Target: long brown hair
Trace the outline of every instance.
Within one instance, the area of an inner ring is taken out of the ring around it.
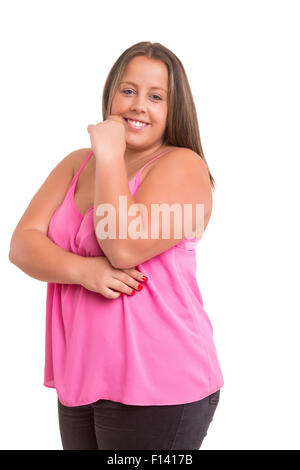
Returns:
[[[134,57],[142,55],[150,58],[157,59],[164,63],[168,69],[168,108],[167,123],[163,139],[163,144],[189,148],[199,155],[204,161],[207,167],[210,180],[211,188],[215,190],[215,181],[211,174],[206,160],[202,148],[196,110],[187,76],[183,66],[178,57],[166,47],[157,42],[153,43],[147,41],[137,43],[125,50],[116,61],[112,67],[107,77],[104,87],[102,97],[102,108],[103,120],[106,120],[110,113],[112,102],[127,65]]]

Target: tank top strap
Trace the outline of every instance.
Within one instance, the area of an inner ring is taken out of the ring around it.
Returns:
[[[162,156],[166,153],[170,152],[173,149],[168,149],[155,157],[149,161],[140,169],[136,175],[136,179],[137,177],[139,184],[140,182],[140,176],[143,170],[151,163],[157,159]]]
[[[92,156],[93,152],[94,151],[90,151],[89,153],[83,162],[78,170],[74,176],[73,180],[73,184],[78,179],[79,175],[89,159]]]

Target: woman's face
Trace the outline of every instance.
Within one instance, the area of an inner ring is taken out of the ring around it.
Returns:
[[[165,64],[159,60],[154,59],[150,59],[145,56],[135,56],[129,63],[124,73],[112,103],[111,114],[120,115],[123,119],[128,118],[134,121],[141,121],[147,123],[147,126],[135,128],[130,127],[130,123],[125,121],[127,147],[138,149],[158,144],[162,142],[166,126],[168,105],[167,101],[168,81],[168,70]],[[131,125],[136,126],[136,122]]]

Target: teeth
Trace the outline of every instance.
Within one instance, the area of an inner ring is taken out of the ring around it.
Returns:
[[[140,121],[133,121],[129,119],[126,120],[131,124],[136,127],[141,127],[146,126],[149,124],[138,122]]]

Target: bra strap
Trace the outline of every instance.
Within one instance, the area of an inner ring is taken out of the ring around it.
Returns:
[[[83,162],[78,170],[74,176],[74,181],[77,180],[77,179],[83,168],[93,153],[93,151],[90,151],[89,153]]]
[[[146,163],[139,171],[136,176],[140,182],[140,176],[142,172],[147,166],[158,158],[165,154],[166,153],[170,152],[173,149],[168,149],[170,150],[167,150],[163,152]]]

